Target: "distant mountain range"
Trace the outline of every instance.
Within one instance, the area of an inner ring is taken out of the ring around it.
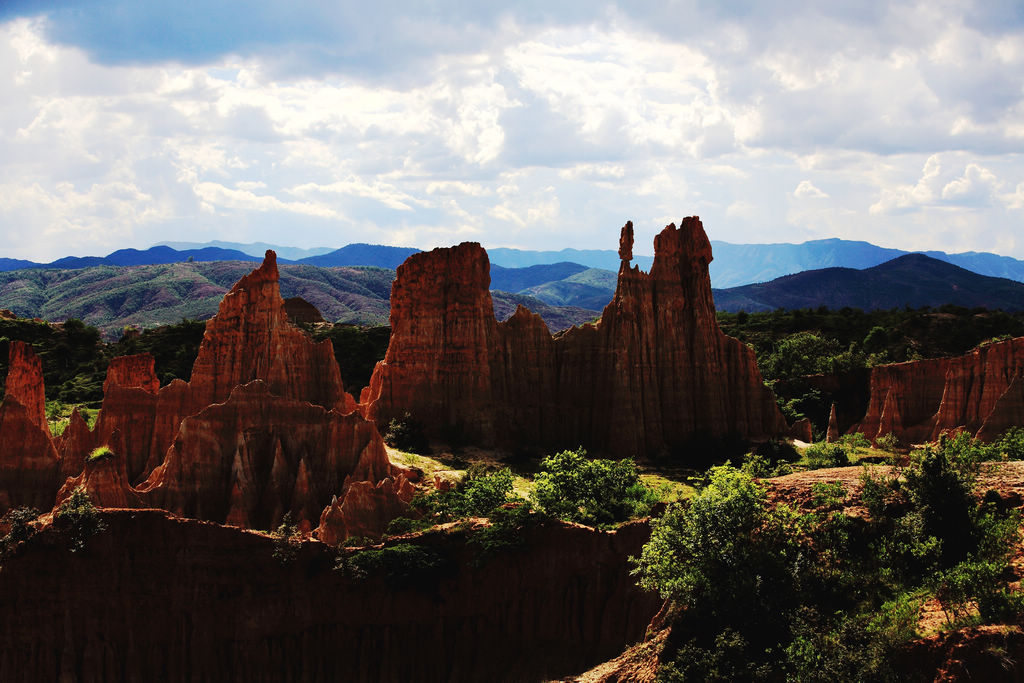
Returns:
[[[46,264],[16,259],[0,258],[0,271],[34,268],[79,268],[100,265],[144,265],[172,263],[191,260],[201,262],[224,260],[258,261],[269,247],[277,252],[280,263],[295,263],[325,267],[366,265],[394,269],[419,249],[354,243],[333,251],[328,248],[304,249],[264,243],[247,244],[216,241],[208,243],[171,242],[144,250],[122,249],[103,257],[67,257]],[[913,252],[879,247],[868,242],[833,239],[825,239],[796,244],[735,244],[712,240],[714,258],[709,268],[713,286],[721,289],[768,281],[789,274],[832,267],[866,269]],[[590,269],[617,272],[620,262],[616,251],[564,249],[559,251],[535,251],[501,248],[488,249],[491,265],[513,269],[570,263]],[[959,266],[978,274],[1024,282],[1024,261],[991,253],[973,252],[954,254],[929,250],[924,255]],[[570,286],[550,293],[552,297],[586,301],[596,294],[581,287]],[[652,257],[640,255],[632,263],[646,270],[652,265]],[[583,281],[575,284],[594,285],[589,276],[583,276]]]
[[[726,289],[713,289],[716,309],[727,311],[769,311],[777,309],[816,308],[823,305],[833,309],[848,307],[866,310],[929,306],[936,307],[946,304],[1012,311],[1024,310],[1024,284],[1013,280],[979,275],[963,268],[922,254],[907,254],[879,265],[861,270],[846,268],[826,268],[789,275],[767,282]]]
[[[184,318],[205,319],[215,314],[220,301],[233,284],[253,268],[253,263],[240,261],[196,262],[124,267],[104,265],[73,269],[34,268],[0,273],[0,307],[9,309],[19,316],[54,321],[77,318],[101,329],[107,338],[117,338],[126,325],[149,327],[176,322]],[[390,292],[395,270],[375,267],[345,267],[325,268],[301,264],[286,264],[279,267],[281,291],[284,297],[300,296],[318,308],[326,320],[359,324],[388,324]],[[600,313],[578,307],[552,305],[528,295],[494,291],[492,295],[496,315],[501,319],[509,317],[520,302],[542,317],[553,332],[591,320]]]
[[[245,243],[214,240],[206,243],[186,242],[161,242],[156,246],[167,246],[179,251],[199,249],[209,246],[238,251],[262,259],[267,249],[273,249],[281,260],[294,261],[335,251],[335,247],[302,248],[276,245],[263,242]]]
[[[120,250],[102,258],[62,259],[53,268],[39,265],[0,273],[0,305],[22,316],[57,321],[74,316],[100,328],[109,336],[116,336],[125,325],[151,326],[180,320],[184,317],[204,319],[214,314],[222,295],[259,260],[251,255],[217,246],[179,251],[160,245],[147,250]],[[801,272],[762,283],[713,290],[717,308],[726,311],[764,311],[779,308],[851,307],[865,309],[954,305],[1024,311],[1024,283],[1007,278],[985,276],[924,254],[906,254],[869,268],[832,267]],[[396,266],[417,250],[359,244],[280,265],[282,295],[302,297],[317,307],[327,320],[365,324],[384,324],[388,322],[390,289]],[[544,318],[552,332],[595,318],[614,295],[617,272],[568,261],[509,268],[492,261],[491,284],[496,314],[503,319],[521,302]],[[866,245],[858,258],[875,259],[877,248]],[[836,258],[840,251],[820,251],[817,258]],[[375,262],[376,267],[339,264]],[[756,249],[742,257],[754,262]],[[162,261],[151,265],[134,265],[153,259]]]

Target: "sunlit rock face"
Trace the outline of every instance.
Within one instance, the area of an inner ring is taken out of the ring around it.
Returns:
[[[47,424],[45,412],[45,391],[41,363],[29,344],[11,340],[9,350],[9,367],[4,398],[0,408],[0,515],[13,507],[30,506],[39,509],[49,509],[58,485],[59,458]]]
[[[104,385],[104,399],[93,430],[76,410],[62,436],[52,440],[46,423],[42,366],[28,345],[13,341],[6,397],[0,409],[0,508],[29,504],[45,511],[67,499],[76,488],[85,488],[96,505],[104,507],[158,507],[190,517],[251,528],[274,528],[289,513],[301,529],[310,533],[336,500],[347,501],[331,516],[334,535],[342,539],[352,530],[380,533],[390,519],[407,510],[412,490],[401,469],[391,465],[376,426],[357,412],[355,400],[344,391],[330,341],[316,344],[289,323],[279,291],[276,256],[269,251],[263,264],[236,284],[221,303],[218,315],[209,322],[189,383],[177,380],[161,388],[149,353],[120,357],[111,362]]]
[[[785,433],[787,427],[770,391],[764,387],[752,350],[722,333],[717,325],[708,272],[712,249],[698,217],[689,217],[678,227],[669,224],[656,238],[654,263],[649,274],[629,265],[632,254],[632,223],[621,231],[619,253],[622,258],[616,294],[596,325],[577,326],[553,338],[540,318],[521,307],[507,322],[497,323],[492,314],[487,253],[475,242],[413,255],[399,268],[391,298],[392,339],[385,360],[379,364],[361,398],[366,415],[380,424],[408,412],[439,436],[449,433],[487,445],[508,443],[574,447],[582,444],[595,451],[629,455],[652,455],[683,446],[699,435],[762,438]]]
[[[873,440],[891,432],[908,444],[936,439],[944,431],[960,428],[989,441],[1010,427],[1024,425],[1024,336],[986,345],[958,357],[931,359],[879,366],[872,369],[870,402],[864,418],[849,431],[860,431]]]

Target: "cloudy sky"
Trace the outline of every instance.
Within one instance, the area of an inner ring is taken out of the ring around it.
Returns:
[[[163,240],[268,242],[307,247],[363,242],[429,247],[465,241],[533,249],[616,248],[618,228],[629,218],[637,225],[637,253],[648,253],[656,229],[687,215],[700,215],[711,238],[733,242],[795,242],[836,236],[906,249],[977,250],[1024,257],[1024,5],[1019,0],[894,2],[815,2],[530,0],[502,5],[471,0],[395,1],[176,0],[172,3],[126,0],[4,1],[0,10],[0,255],[40,260],[148,246]]]

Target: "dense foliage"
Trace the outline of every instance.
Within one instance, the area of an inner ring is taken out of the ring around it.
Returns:
[[[903,309],[869,311],[847,308],[834,310],[823,307],[816,309],[778,310],[770,313],[718,313],[718,321],[724,332],[751,345],[757,355],[759,367],[767,381],[820,372],[832,372],[884,363],[962,354],[991,339],[1024,335],[1024,312],[1007,313],[947,305],[939,308]]]
[[[565,520],[591,525],[607,525],[647,514],[657,495],[641,483],[635,463],[631,460],[587,459],[585,450],[581,448],[575,451],[564,451],[542,459],[531,498],[545,513]]]
[[[1024,312],[1010,313],[946,305],[939,308],[904,309],[865,311],[849,308],[834,310],[823,307],[816,309],[779,310],[769,313],[718,313],[719,324],[726,333],[743,341],[754,349],[762,376],[774,389],[782,411],[790,423],[806,417],[812,421],[816,438],[823,437],[832,403],[840,397],[825,394],[802,377],[825,372],[844,377],[839,393],[867,386],[867,370],[875,365],[926,358],[960,355],[984,343],[1024,335]]]
[[[813,489],[810,510],[770,504],[764,487],[746,473],[726,466],[711,469],[708,483],[687,506],[675,505],[653,524],[651,539],[635,562],[640,584],[670,599],[675,606],[673,628],[662,657],[661,680],[893,680],[906,673],[894,671],[891,653],[916,635],[919,606],[931,595],[938,599],[950,624],[989,623],[1018,617],[1024,609],[1020,594],[1009,591],[1009,557],[1020,521],[1018,512],[1003,512],[993,503],[978,503],[973,493],[980,461],[990,450],[967,436],[958,436],[914,454],[912,465],[903,473],[864,468],[861,498],[856,502],[841,482],[822,482]],[[858,502],[867,508],[867,518],[844,515],[843,506]]]

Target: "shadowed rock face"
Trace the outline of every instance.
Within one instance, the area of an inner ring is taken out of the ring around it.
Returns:
[[[870,402],[864,418],[849,431],[860,431],[873,440],[893,431],[903,442],[912,443],[936,439],[945,430],[963,428],[982,439],[990,440],[1010,427],[1024,424],[1024,337],[986,345],[960,357],[942,358],[879,366],[872,369]]]
[[[372,681],[376,682],[537,681],[563,677],[616,655],[626,644],[639,640],[661,600],[635,587],[627,557],[638,554],[648,535],[646,525],[635,522],[611,533],[569,525],[551,524],[523,531],[523,547],[502,551],[479,567],[479,550],[460,531],[432,534],[416,542],[443,562],[441,570],[403,583],[378,574],[359,580],[334,569],[336,550],[319,543],[302,543],[293,562],[284,565],[273,556],[274,542],[265,536],[149,510],[114,510],[101,513],[107,530],[89,538],[84,552],[69,553],[66,540],[50,527],[34,537],[4,563],[0,597],[0,681]]]
[[[553,338],[540,318],[521,307],[506,323],[496,323],[490,306],[488,258],[475,242],[414,255],[399,268],[391,298],[392,339],[385,360],[379,364],[361,398],[366,415],[381,424],[408,411],[437,434],[450,430],[483,444],[520,443],[559,447],[585,445],[592,450],[627,455],[648,455],[680,447],[697,436],[739,436],[757,439],[785,433],[787,427],[770,391],[764,387],[752,350],[718,329],[708,274],[712,251],[699,219],[693,217],[665,228],[655,239],[655,258],[650,274],[628,266],[632,251],[632,223],[623,228],[618,251],[623,258],[616,294],[597,324],[573,328]]]

